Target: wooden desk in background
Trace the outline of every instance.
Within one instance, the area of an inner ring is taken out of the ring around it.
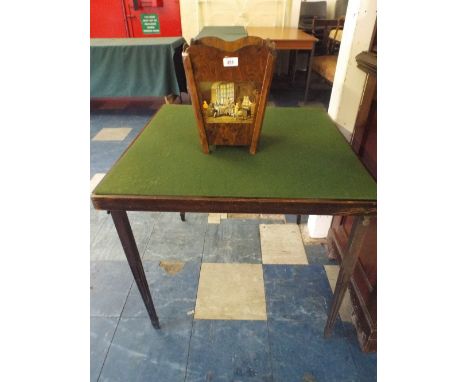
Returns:
[[[267,27],[246,27],[244,34],[243,27],[227,26],[218,26],[216,27],[204,27],[195,38],[200,38],[209,36],[218,37],[230,41],[247,36],[256,36],[265,39],[269,39],[275,42],[277,50],[301,50],[310,51],[310,57],[309,61],[304,100],[306,103],[311,79],[312,63],[314,55],[315,44],[318,40],[317,38],[304,32],[297,28]]]
[[[249,36],[257,36],[266,39],[268,38],[276,43],[276,50],[305,50],[310,51],[310,55],[308,68],[304,98],[304,102],[306,102],[308,96],[311,78],[312,66],[314,55],[315,45],[318,40],[316,37],[312,36],[297,28],[267,27],[246,27]]]

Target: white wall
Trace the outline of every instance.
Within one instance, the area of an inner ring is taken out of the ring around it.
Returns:
[[[345,136],[349,140],[352,134],[361,98],[365,83],[365,74],[362,70],[358,69],[355,58],[360,52],[368,50],[376,19],[376,0],[349,0],[347,11],[346,18],[337,64],[328,112],[331,117],[340,127]]]
[[[267,26],[274,26],[297,27],[299,18],[301,0],[187,0],[180,0],[180,7],[182,31],[182,35],[188,42],[199,33],[203,26],[216,25]],[[334,18],[335,6],[336,0],[327,0],[327,18]],[[318,0],[308,0],[311,1],[320,1]]]
[[[297,27],[298,23],[300,6],[300,0],[188,0],[180,0],[180,7],[182,30],[183,37],[189,42],[191,38],[195,37],[204,26],[293,26]]]

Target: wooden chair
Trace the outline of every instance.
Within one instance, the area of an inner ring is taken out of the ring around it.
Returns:
[[[313,26],[313,21],[316,19],[326,19],[327,13],[327,1],[320,1],[310,2],[302,1],[301,4],[300,11],[298,28],[308,33],[312,33],[311,30]]]
[[[320,41],[316,44],[313,63],[313,70],[330,83],[333,83],[334,74],[336,66],[337,55],[343,27],[345,20],[343,16],[337,19],[325,19],[313,18],[310,23],[309,28],[307,31],[317,37]],[[294,82],[297,65],[298,52],[296,50],[296,55],[294,58],[294,64],[292,76],[292,81]],[[310,56],[306,58],[309,63]],[[306,71],[309,69],[306,66]],[[309,56],[310,52],[307,52]]]
[[[343,16],[335,20],[314,20],[314,28],[323,28],[323,44],[325,47],[325,52],[321,55],[315,55],[312,65],[312,69],[329,83],[333,84],[341,38],[345,20]]]

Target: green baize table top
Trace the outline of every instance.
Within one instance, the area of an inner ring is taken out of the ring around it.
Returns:
[[[311,199],[362,200],[376,201],[377,195],[376,183],[359,160],[326,112],[320,108],[305,107],[301,108],[267,107],[257,153],[251,156],[247,147],[216,146],[210,154],[204,154],[201,149],[194,112],[191,105],[164,105],[103,179],[94,191],[94,195],[117,196],[127,195],[132,196],[207,197]]]

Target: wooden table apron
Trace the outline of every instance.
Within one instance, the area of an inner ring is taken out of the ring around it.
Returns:
[[[315,49],[315,43],[319,40],[314,36],[310,35],[297,28],[264,27],[247,27],[248,35],[260,37],[264,39],[268,38],[275,42],[277,50],[290,50],[294,51],[299,50],[305,50],[310,52],[306,83],[306,87],[304,95],[304,102],[307,102],[311,79],[312,67]]]
[[[91,199],[95,208],[99,210],[106,210],[110,212],[128,262],[154,328],[160,328],[159,320],[155,309],[138,250],[126,211],[197,212],[287,214],[330,215],[348,215],[359,216],[354,221],[347,247],[343,249],[342,260],[333,298],[324,332],[325,336],[330,335],[338,314],[345,293],[355,268],[359,252],[364,242],[364,234],[371,217],[377,214],[377,200],[364,200],[281,198],[266,198],[171,196],[108,195],[101,195],[93,192]],[[139,138],[144,131],[152,122],[151,120],[146,127],[121,156],[122,159],[130,148]]]

